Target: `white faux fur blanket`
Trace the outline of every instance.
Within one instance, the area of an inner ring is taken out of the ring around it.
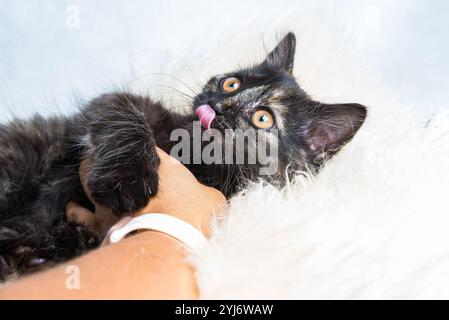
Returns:
[[[307,180],[298,178],[282,191],[257,183],[244,194],[233,199],[227,218],[217,227],[208,246],[196,253],[194,260],[203,298],[343,299],[449,298],[449,205],[447,194],[449,187],[449,133],[449,126],[437,134],[437,117],[424,128],[424,124],[414,123],[406,108],[400,108],[397,102],[373,103],[369,120],[355,140],[314,179]]]

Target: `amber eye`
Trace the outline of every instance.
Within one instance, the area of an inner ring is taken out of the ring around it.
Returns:
[[[225,79],[225,81],[223,83],[223,90],[228,93],[231,93],[236,91],[240,89],[241,83],[241,82],[238,78],[232,77]]]
[[[254,125],[258,128],[263,129],[271,129],[274,125],[274,119],[272,114],[267,110],[261,109],[263,110],[259,110],[254,113],[251,120]]]

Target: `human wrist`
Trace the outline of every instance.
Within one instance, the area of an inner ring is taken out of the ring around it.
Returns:
[[[173,216],[186,222],[200,231],[208,238],[210,231],[210,221],[213,216],[221,214],[227,203],[225,197],[218,191],[212,188],[202,186],[202,192],[198,192],[197,195],[188,201],[168,201],[162,197],[151,199],[148,205],[134,214],[134,216],[140,216],[144,214],[159,213]]]
[[[137,212],[132,216],[139,217],[148,214],[161,214],[171,216],[181,220],[192,226],[199,231],[208,238],[210,230],[210,221],[212,214],[210,211],[206,211],[199,207],[198,210],[177,210],[173,208],[165,208],[167,209],[162,208],[159,210],[152,208],[149,210],[144,210],[150,208],[146,208]]]

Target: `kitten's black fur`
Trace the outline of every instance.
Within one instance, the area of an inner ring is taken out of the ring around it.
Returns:
[[[279,146],[278,173],[268,178],[271,182],[282,185],[286,177],[299,170],[311,169],[317,172],[322,164],[350,140],[364,122],[367,108],[357,104],[327,105],[314,101],[300,88],[292,74],[295,50],[295,36],[290,32],[261,64],[211,79],[194,101],[192,111],[188,116],[171,113],[147,97],[118,92],[104,95],[94,100],[73,117],[47,119],[37,116],[27,121],[16,121],[0,126],[0,280],[13,273],[26,273],[40,266],[66,260],[98,245],[98,240],[83,227],[65,220],[65,207],[71,199],[91,208],[91,204],[84,193],[79,179],[79,163],[87,157],[93,159],[91,172],[88,178],[88,186],[94,200],[110,208],[119,216],[136,211],[147,203],[151,196],[157,193],[159,159],[155,150],[156,144],[168,153],[173,145],[169,140],[171,131],[178,128],[192,129],[192,122],[196,120],[194,112],[199,105],[208,104],[218,113],[212,127],[220,130],[252,127],[250,116],[258,108],[269,110],[274,116],[279,135],[274,139],[267,130],[264,137]],[[245,181],[259,178],[258,165],[200,165],[187,166],[201,182],[219,189],[228,197],[244,185]],[[222,80],[230,76],[241,79],[241,89],[233,93],[227,93],[222,90]],[[247,152],[254,152],[249,145]]]

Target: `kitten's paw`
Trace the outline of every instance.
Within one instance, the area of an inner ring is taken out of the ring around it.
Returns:
[[[40,270],[47,266],[49,261],[45,258],[41,257],[36,254],[37,250],[30,247],[23,246],[19,246],[7,254],[0,255],[0,282],[5,281],[17,274],[22,274],[29,273]]]
[[[0,255],[0,282],[3,281],[4,281],[15,272],[15,270],[12,263],[9,258],[9,257],[2,255]]]
[[[138,167],[132,166],[119,168],[118,166],[109,170],[103,168],[93,169],[88,179],[88,187],[91,193],[92,198],[100,204],[112,209],[114,213],[120,216],[132,213],[144,207],[148,204],[150,197],[156,195],[158,188],[159,179],[157,171],[159,166],[159,157]]]

